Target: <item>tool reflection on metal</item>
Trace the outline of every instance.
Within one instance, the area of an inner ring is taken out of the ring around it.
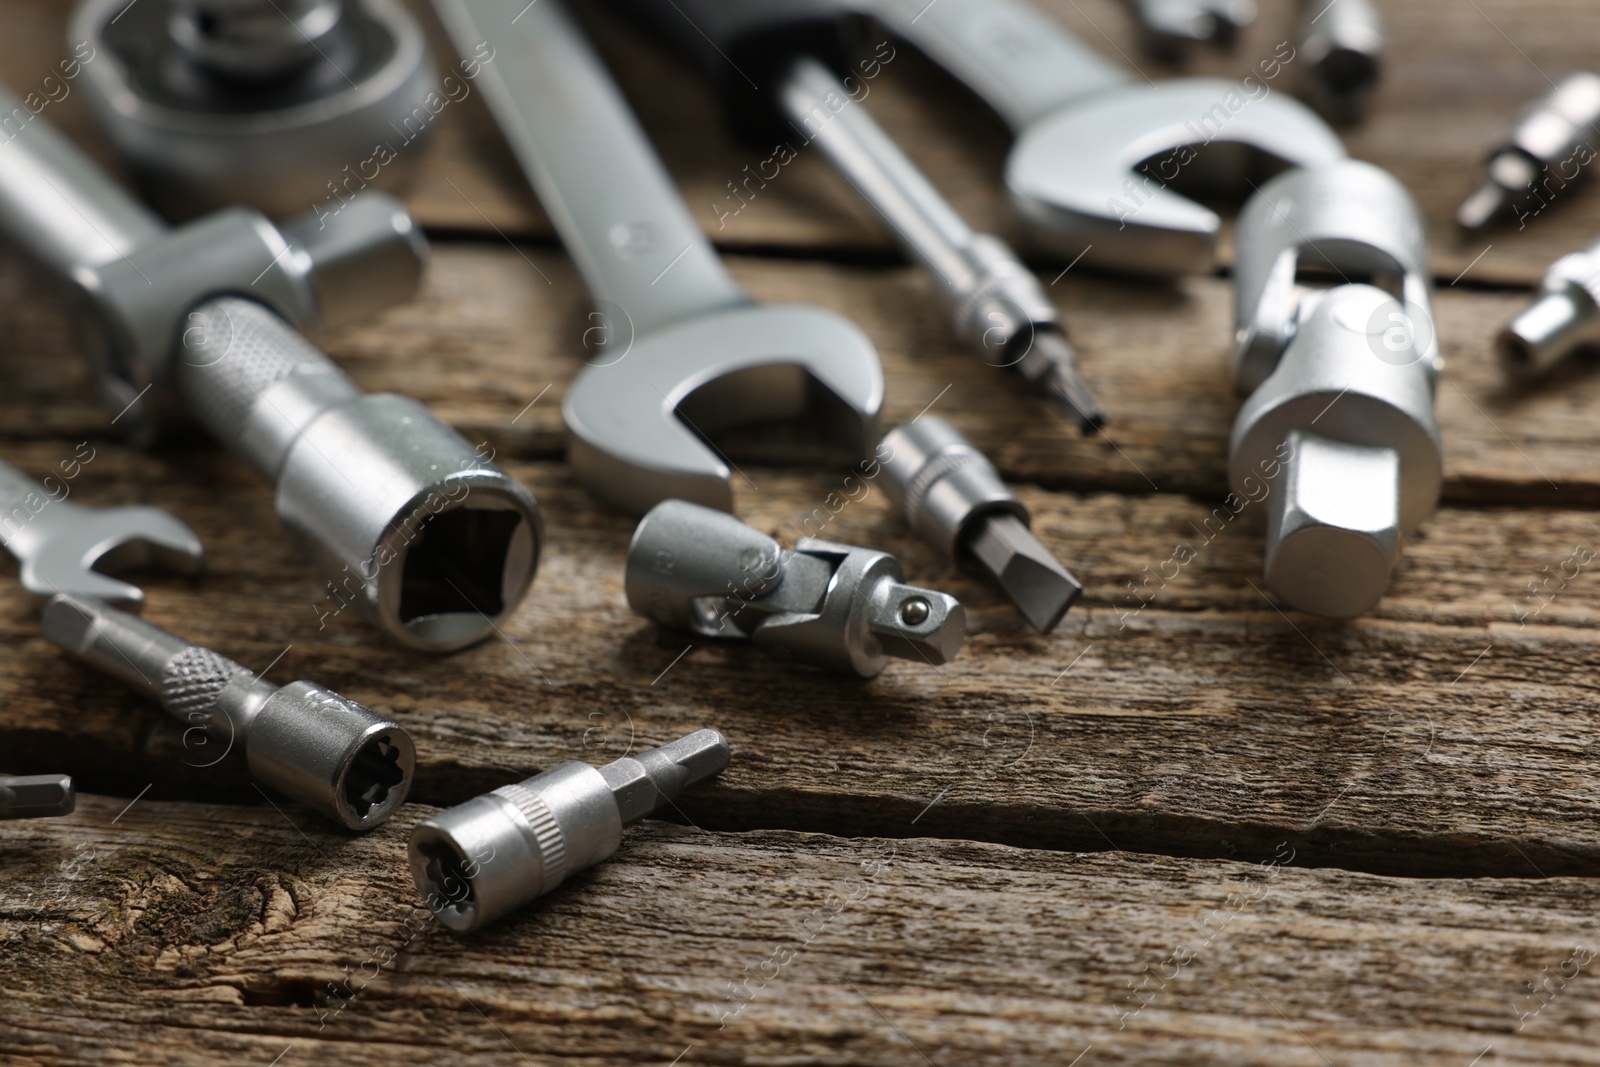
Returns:
[[[726,738],[714,729],[701,729],[666,745],[648,749],[598,768],[579,761],[566,762],[522,782],[504,786],[426,819],[413,831],[408,852],[417,891],[446,927],[461,933],[477,930],[553,890],[570,875],[610,857],[619,847],[623,828],[674,802],[685,788],[721,772],[731,758]]]
[[[1033,629],[1049,634],[1082,592],[1082,584],[1032,535],[1029,510],[1004,483],[988,459],[947,421],[926,414],[888,433],[876,453],[884,458],[885,487],[912,527],[949,558],[980,569],[1006,593]]]
[[[369,830],[383,823],[405,799],[414,774],[415,754],[411,736],[398,724],[312,682],[296,681],[280,687],[264,681],[237,663],[97,600],[57,595],[45,607],[42,632],[54,643],[161,704],[171,715],[225,751],[239,745],[253,778],[352,830]]]
[[[628,556],[624,587],[630,607],[644,618],[706,637],[748,641],[822,668],[870,678],[880,674],[891,656],[936,666],[954,658],[965,632],[965,612],[949,594],[902,584],[903,572],[894,557],[879,551],[804,538],[788,553],[775,540],[725,513],[682,501],[664,501],[649,512],[637,526]]]

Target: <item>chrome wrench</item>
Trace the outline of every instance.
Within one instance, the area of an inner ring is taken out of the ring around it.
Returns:
[[[731,468],[699,436],[739,423],[822,414],[857,453],[864,454],[874,439],[884,385],[876,351],[861,330],[834,313],[799,305],[757,306],[734,282],[679,197],[669,177],[596,54],[556,0],[435,0],[436,9],[458,49],[466,54],[479,41],[492,41],[504,58],[483,68],[478,80],[497,122],[586,281],[608,334],[600,358],[579,372],[562,407],[570,435],[569,456],[581,479],[599,496],[639,514],[669,497],[732,510]]]

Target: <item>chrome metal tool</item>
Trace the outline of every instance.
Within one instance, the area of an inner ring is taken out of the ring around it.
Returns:
[[[194,734],[195,744],[214,744],[222,751],[208,766],[220,761],[236,744],[242,748],[251,777],[352,830],[369,830],[383,823],[404,800],[414,775],[415,755],[411,736],[398,724],[314,683],[298,681],[279,687],[259,679],[242,665],[92,598],[57,596],[44,607],[43,632],[50,641],[156,701]]]
[[[1600,239],[1584,249],[1558,258],[1543,279],[1540,293],[1534,303],[1511,322],[1497,338],[1497,349],[1503,369],[1512,379],[1534,379],[1578,350],[1600,345]]]
[[[0,461],[0,543],[18,560],[20,584],[32,595],[46,597],[61,593],[97,597],[137,611],[144,601],[140,588],[110,576],[111,572],[155,566],[187,576],[200,572],[204,551],[197,535],[185,524],[159,508],[138,506],[103,509],[88,507],[68,500],[69,483],[51,474],[46,480],[56,482],[55,489],[34,479]]]
[[[626,563],[625,592],[632,611],[657,623],[706,637],[749,641],[819,667],[871,679],[883,671],[890,656],[938,666],[955,657],[965,632],[965,613],[959,602],[948,594],[903,584],[903,572],[896,558],[878,551],[803,537],[789,553],[772,538],[724,513],[683,501],[668,500],[651,509],[635,530]]]
[[[1143,85],[1020,0],[857,0],[861,5],[960,79],[996,110],[1018,135],[1006,166],[1006,188],[1026,230],[1037,243],[1069,259],[1119,270],[1160,275],[1208,272],[1214,267],[1221,221],[1215,212],[1173,190],[1177,187],[1242,192],[1250,187],[1250,148],[1280,164],[1309,167],[1344,159],[1345,149],[1334,131],[1315,113],[1258,78],[1254,86],[1214,79],[1181,79]]]
[[[875,57],[851,65],[852,10],[839,0],[749,0],[735,5],[716,0],[613,0],[613,5],[653,40],[663,41],[689,63],[721,94],[730,125],[756,147],[769,150],[775,141],[816,147],[875,211],[907,254],[929,273],[960,337],[984,363],[1009,370],[1089,434],[1105,419],[1079,374],[1076,355],[1056,308],[1035,276],[998,236],[975,233],[856,98],[865,73],[882,68]]]
[[[1300,43],[1296,62],[1303,65],[1302,92],[1311,106],[1335,123],[1352,123],[1364,118],[1380,79],[1385,40],[1382,20],[1372,0],[1300,0]]]
[[[1534,102],[1521,116],[1505,142],[1493,151],[1486,165],[1485,181],[1463,203],[1457,212],[1457,224],[1469,231],[1479,231],[1513,214],[1521,225],[1539,214],[1555,195],[1581,176],[1600,149],[1600,74],[1579,71],[1562,79],[1551,92]]]
[[[701,437],[728,425],[802,416],[810,411],[861,456],[874,438],[883,395],[882,372],[874,346],[856,326],[828,311],[799,305],[757,306],[734,282],[683,203],[600,60],[556,0],[434,0],[436,8],[459,49],[492,39],[501,56],[477,79],[503,132],[584,278],[603,321],[606,345],[570,386],[562,411],[570,434],[569,458],[584,483],[599,496],[638,514],[674,496],[731,510],[731,468]]]
[[[983,571],[1001,587],[1034,629],[1049,634],[1083,591],[1080,582],[1031,534],[1031,514],[1019,498],[1006,486],[990,461],[949,423],[935,416],[924,415],[888,433],[876,453],[882,460],[886,489],[914,529],[951,558]]]
[[[102,129],[128,165],[146,198],[169,218],[184,219],[235,204],[251,205],[276,218],[296,214],[335,194],[342,200],[359,188],[392,189],[408,174],[444,100],[420,25],[404,6],[388,0],[101,0],[85,0],[75,13],[69,32],[73,41],[87,43],[92,61],[83,63],[85,93]]]
[[[1297,609],[1328,617],[1354,617],[1374,607],[1386,589],[1403,541],[1436,507],[1442,480],[1442,448],[1433,404],[1441,362],[1433,321],[1427,251],[1420,211],[1397,179],[1371,164],[1348,160],[1317,169],[1291,171],[1266,184],[1245,206],[1238,229],[1236,389],[1248,396],[1235,421],[1230,446],[1229,479],[1237,499],[1264,503],[1267,531],[1265,575],[1269,587]]]
[[[296,331],[349,321],[412,295],[420,277],[426,245],[402,206],[385,194],[365,193],[324,226],[313,214],[277,227],[256,211],[235,207],[171,229],[109,179],[43,117],[34,117],[0,152],[0,232],[65,281],[84,306],[91,362],[117,424],[139,443],[155,437],[155,395],[180,399],[196,419],[276,487],[277,514],[320,569],[332,593],[324,617],[352,603],[387,635],[411,647],[444,652],[482,640],[517,607],[533,579],[541,538],[539,511],[532,495],[414,400],[394,394],[365,395],[331,360]],[[21,105],[0,89],[0,111]]]
[[[1253,23],[1257,15],[1255,0],[1127,0],[1141,27],[1146,50],[1160,59],[1171,62],[1181,59],[1188,50],[1200,44],[1209,44],[1225,48],[1232,46],[1241,30]]]
[[[619,847],[623,828],[674,802],[685,788],[721,772],[730,761],[729,747],[721,732],[704,728],[661,747],[648,749],[598,768],[579,761],[566,762],[522,782],[504,786],[423,820],[413,832],[408,851],[417,892],[445,926],[459,933],[475,931],[555,889],[568,876],[611,857]]]
[[[61,773],[26,776],[0,776],[0,820],[63,816],[70,814],[75,810],[76,795],[72,778]]]

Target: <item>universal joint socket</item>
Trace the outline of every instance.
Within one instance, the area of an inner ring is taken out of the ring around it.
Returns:
[[[92,598],[57,595],[45,605],[42,631],[50,641],[156,701],[187,728],[184,741],[194,750],[215,744],[222,752],[206,758],[202,766],[216,765],[239,745],[253,779],[353,830],[369,830],[385,822],[403,801],[411,785],[415,763],[414,745],[404,727],[310,681],[298,681],[279,687],[263,681],[237,663]]]
[[[415,887],[429,907],[449,929],[462,933],[477,930],[556,888],[567,876],[609,858],[619,847],[623,827],[676,800],[684,788],[719,773],[729,763],[729,748],[721,732],[705,728],[661,747],[649,749],[598,768],[579,761],[569,761],[519,783],[504,786],[424,820],[414,829],[408,850]]]
[[[155,396],[183,401],[193,416],[276,487],[278,515],[321,569],[329,591],[316,608],[319,622],[353,604],[390,637],[412,647],[445,652],[480,641],[511,613],[532,583],[540,544],[540,517],[533,496],[414,400],[393,394],[365,395],[331,360],[296,331],[347,322],[409,297],[419,283],[427,246],[401,204],[384,194],[361,194],[332,216],[312,214],[278,227],[258,212],[235,207],[171,229],[109,179],[43,118],[35,118],[0,151],[0,232],[65,280],[85,304],[92,368],[117,425],[141,444],[156,437]],[[0,87],[0,113],[21,105]]]
[[[656,623],[712,638],[746,640],[822,668],[872,678],[882,672],[890,656],[939,666],[955,656],[965,632],[965,612],[957,600],[947,594],[902,584],[904,574],[897,560],[884,552],[804,538],[788,553],[776,541],[724,512],[678,500],[659,503],[639,523],[630,546],[625,573],[625,592],[632,611]]]
[[[1600,141],[1595,125],[1600,122],[1600,74],[1579,71],[1562,79],[1551,92],[1533,103],[1521,116],[1506,141],[1493,151],[1487,163],[1484,182],[1463,203],[1457,212],[1457,224],[1468,231],[1478,231],[1512,214],[1521,219],[1540,213],[1546,204],[1546,196],[1561,192],[1595,160]]]
[[[1245,207],[1239,226],[1236,387],[1249,394],[1233,426],[1228,475],[1239,500],[1266,501],[1267,537],[1265,576],[1269,587],[1298,610],[1329,617],[1354,617],[1374,607],[1387,587],[1402,542],[1436,507],[1442,480],[1442,448],[1433,404],[1441,362],[1434,324],[1423,227],[1417,207],[1396,179],[1368,163],[1345,161],[1314,170],[1292,170],[1267,183]],[[1317,278],[1333,284],[1324,290],[1309,286]]]
[[[429,132],[444,101],[421,27],[403,6],[388,0],[140,0],[87,0],[77,8],[70,32],[83,67],[85,93],[102,130],[125,161],[148,200],[170,218],[187,218],[232,204],[249,204],[274,217],[290,216],[324,200],[335,206],[355,188],[395,189],[413,170],[419,141]]]
[[[1000,586],[1036,631],[1049,634],[1082,592],[1082,586],[1030,532],[1031,516],[1024,504],[1011,492],[987,458],[949,423],[934,416],[925,415],[888,433],[876,452],[883,460],[886,489],[914,529],[951,559],[980,569]]]
[[[1544,277],[1539,298],[1504,329],[1497,340],[1497,349],[1503,369],[1513,379],[1534,379],[1578,350],[1600,344],[1600,240],[1588,247],[1557,259]]]

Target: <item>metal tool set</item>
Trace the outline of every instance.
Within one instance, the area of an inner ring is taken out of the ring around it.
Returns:
[[[851,89],[870,20],[931,58],[990,105],[1016,134],[1003,178],[1024,235],[1052,256],[1139,275],[1208,273],[1217,265],[1222,219],[1190,195],[1251,192],[1236,227],[1235,385],[1241,398],[1226,468],[1236,498],[1263,502],[1265,585],[1289,607],[1331,618],[1359,616],[1381,601],[1407,539],[1437,506],[1444,462],[1434,403],[1441,366],[1424,229],[1416,204],[1392,175],[1351,158],[1329,123],[1360,119],[1378,82],[1384,31],[1369,0],[1300,4],[1296,44],[1239,82],[1190,78],[1145,85],[1021,0],[613,0],[595,5],[674,52],[717,93],[729,130],[753,145],[800,139],[844,177],[923,270],[957,337],[1090,434],[1105,424],[1050,293],[1003,239],[974,231],[876,121]],[[413,399],[364,392],[306,337],[413,297],[424,271],[427,244],[391,189],[415,166],[415,152],[350,187],[347,162],[374,140],[410,145],[430,131],[440,79],[414,17],[389,0],[85,0],[72,32],[106,58],[89,68],[90,106],[156,213],[125,191],[44,118],[35,117],[0,150],[0,234],[53,275],[79,312],[88,359],[119,430],[144,446],[187,417],[227,445],[274,487],[278,516],[327,585],[330,616],[350,605],[394,642],[438,654],[466,648],[498,631],[531,589],[544,538],[533,494]],[[434,0],[438,14],[603,318],[603,350],[569,384],[562,410],[575,474],[598,498],[641,517],[621,566],[627,606],[659,626],[732,649],[746,643],[810,668],[871,680],[894,658],[935,670],[957,658],[969,616],[955,596],[913,583],[893,553],[806,536],[789,545],[734,516],[733,467],[707,437],[726,427],[808,416],[871,478],[941,559],[984,575],[1038,634],[1050,635],[1085,590],[998,467],[952,423],[928,413],[881,435],[884,377],[872,340],[844,317],[819,307],[757,304],[733,279],[683,202],[605,66],[558,0]],[[195,576],[202,546],[184,523],[152,507],[91,508],[0,463],[0,534],[54,644],[159,702],[229,772],[302,804],[350,830],[369,830],[394,815],[412,786],[417,754],[404,725],[309,681],[272,685],[242,665],[136,617],[145,595],[112,573],[150,565]],[[473,932],[616,852],[624,829],[728,766],[728,740],[705,728],[598,768],[572,761],[422,819],[409,841],[415,888],[448,929]],[[1600,76],[1575,74],[1535,106],[1490,159],[1486,184],[1461,208],[1461,225],[1477,229],[1524,209],[1542,174],[1596,147]],[[1600,337],[1600,243],[1556,262],[1537,302],[1507,327],[1498,344],[1508,373],[1528,379]],[[1151,51],[1173,61],[1197,43],[1231,44],[1258,14],[1253,0],[1128,0]],[[68,776],[0,777],[0,819],[71,814],[75,796]],[[1294,83],[1316,111],[1271,87],[1296,55]]]

